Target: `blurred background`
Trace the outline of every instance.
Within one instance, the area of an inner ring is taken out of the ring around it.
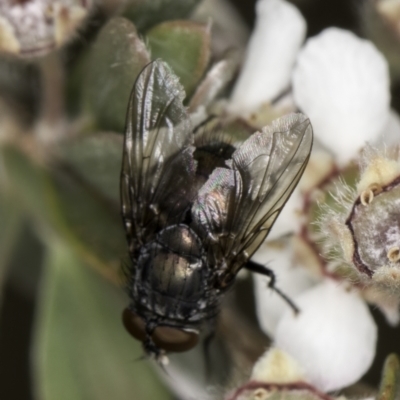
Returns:
[[[119,265],[125,257],[125,242],[122,224],[108,223],[103,210],[109,211],[111,220],[118,214],[118,198],[105,194],[100,206],[91,204],[88,199],[92,189],[76,171],[82,168],[87,175],[95,174],[96,193],[107,187],[116,193],[118,186],[118,160],[121,142],[104,139],[109,151],[118,155],[106,159],[103,166],[97,165],[102,156],[103,144],[87,140],[87,152],[95,148],[99,158],[83,162],[74,143],[65,147],[69,164],[60,162],[56,178],[50,178],[59,196],[60,207],[73,222],[74,230],[59,224],[69,238],[69,245],[78,249],[79,257],[69,251],[69,247],[59,241],[42,221],[42,214],[58,214],[48,206],[54,201],[52,191],[47,192],[47,178],[12,149],[7,150],[0,161],[8,167],[13,166],[12,186],[15,179],[22,188],[17,189],[22,197],[33,204],[19,204],[1,197],[0,219],[0,399],[21,400],[42,399],[148,399],[179,398],[169,390],[161,375],[155,372],[148,361],[136,361],[141,355],[140,345],[124,333],[117,309],[122,310],[127,301],[118,285],[119,277]],[[35,118],[41,92],[38,70],[44,67],[35,61],[16,66],[7,56],[0,56],[0,73],[8,78],[0,78],[0,94],[5,100],[0,103],[0,119],[13,107],[21,116],[22,126],[29,126]],[[363,0],[293,0],[308,22],[307,36],[312,36],[329,26],[347,28],[364,38],[368,33],[364,25]],[[255,360],[259,350],[269,342],[256,327],[251,279],[246,278],[240,281],[228,302],[238,314],[227,311],[223,318],[229,323],[243,325],[242,337],[235,340],[244,342],[257,336],[259,345],[246,348],[249,360]],[[365,387],[378,385],[384,358],[392,351],[400,353],[399,328],[389,328],[381,314],[372,310],[379,327],[378,351],[373,365],[363,380]],[[81,35],[84,39],[72,40],[66,45],[63,63],[76,75],[80,67],[74,58],[96,35],[99,29],[110,16],[105,6],[92,14]],[[229,0],[250,33],[254,24],[255,12],[255,1]],[[68,85],[67,105],[72,116],[77,112],[74,97],[80,85],[79,78],[72,78]],[[90,236],[92,230],[106,230],[104,242],[90,239],[84,245],[73,237],[76,228],[77,235]],[[400,113],[400,80],[393,74],[392,91],[392,107]],[[56,397],[57,389],[51,385],[68,388],[61,397]],[[222,329],[217,342],[232,334]],[[246,323],[236,321],[241,313],[246,314]],[[108,376],[112,384],[99,381],[100,376]],[[195,358],[180,360],[185,365],[193,364]],[[38,154],[37,166],[41,164],[46,155]],[[42,240],[54,240],[50,250]],[[86,219],[94,221],[94,227],[88,229]],[[108,0],[109,11],[116,9],[112,1]],[[229,347],[219,348],[217,352],[229,352]],[[112,244],[114,240],[121,241],[118,249]],[[74,191],[76,181],[83,192]],[[222,386],[227,374],[216,382]],[[80,268],[83,263],[91,264],[92,268]],[[222,373],[229,367],[221,363]],[[24,143],[29,153],[29,138]],[[60,216],[52,215],[57,225]],[[112,130],[105,122],[104,131]],[[97,251],[102,262],[95,260]],[[24,187],[29,187],[29,194],[25,194]],[[400,40],[396,46],[400,55]],[[113,238],[107,245],[107,235]],[[33,206],[36,211],[26,212]],[[86,339],[79,338],[82,331]],[[103,264],[113,265],[107,269]],[[48,268],[55,263],[57,268]]]

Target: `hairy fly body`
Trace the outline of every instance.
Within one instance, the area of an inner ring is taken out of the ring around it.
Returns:
[[[192,129],[189,116],[182,102],[185,96],[178,79],[164,62],[157,60],[146,66],[137,78],[130,98],[124,144],[121,177],[121,192],[122,214],[128,242],[131,262],[128,275],[127,290],[131,300],[123,315],[124,325],[133,336],[142,341],[146,352],[157,357],[166,352],[186,351],[196,345],[200,330],[207,325],[212,326],[218,313],[222,296],[231,285],[240,269],[244,267],[269,275],[272,283],[274,277],[267,268],[249,263],[249,259],[262,243],[299,180],[306,166],[312,146],[312,129],[309,121],[303,114],[292,114],[281,118],[251,136],[237,148],[223,140],[223,135],[217,130]]]

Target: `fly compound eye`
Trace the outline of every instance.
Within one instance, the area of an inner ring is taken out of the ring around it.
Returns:
[[[170,352],[184,352],[196,346],[198,342],[198,333],[191,331],[187,331],[177,328],[170,327],[166,326],[159,326],[155,328],[153,333],[152,338],[155,344],[160,348]]]
[[[195,347],[198,342],[198,333],[196,332],[183,330],[183,329],[165,326],[157,326],[152,333],[151,338],[155,345],[159,348],[169,352],[183,352]],[[146,329],[146,325],[143,319],[133,312],[128,308],[124,309],[122,317],[125,328],[133,337],[140,341],[145,342],[147,338]]]
[[[125,308],[122,315],[123,323],[127,331],[134,337],[140,341],[144,341],[146,338],[146,329],[144,320],[140,317],[132,312],[129,308]]]

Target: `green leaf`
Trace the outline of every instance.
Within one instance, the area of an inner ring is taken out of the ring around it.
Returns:
[[[131,0],[127,2],[127,6],[124,12],[124,16],[133,21],[138,30],[142,31],[166,20],[181,19],[188,17],[191,12],[200,1],[201,0]]]
[[[88,69],[88,65],[91,53],[89,48],[85,48],[73,61],[67,71],[65,78],[66,79],[65,86],[65,101],[67,113],[73,118],[79,117],[80,114],[85,107],[84,89],[86,88],[87,79]]]
[[[0,301],[1,303],[2,286],[6,272],[6,269],[8,265],[17,241],[18,235],[20,231],[22,220],[22,213],[18,204],[6,193],[5,188],[0,186],[0,264]]]
[[[40,80],[40,75],[37,66],[33,63],[29,63],[15,57],[0,55],[0,96],[12,107],[19,113],[19,120],[30,119],[38,112],[38,103]]]
[[[61,227],[65,237],[73,247],[88,262],[111,280],[117,280],[122,257],[126,254],[127,248],[120,212],[119,203],[109,201],[93,186],[82,181],[80,177],[70,170],[53,172],[53,182],[56,192],[57,201],[63,225]],[[119,175],[114,178],[118,181]]]
[[[35,220],[37,226],[45,237],[52,237],[55,233],[63,237],[89,264],[111,280],[118,281],[119,270],[122,257],[126,254],[126,242],[119,210],[119,202],[107,199],[95,185],[87,182],[77,173],[68,167],[47,169],[16,148],[11,146],[2,148],[8,178],[12,185],[13,194],[17,200]],[[119,182],[119,172],[115,177],[115,181]]]
[[[210,54],[210,30],[208,26],[190,21],[174,21],[163,23],[148,31],[146,35],[149,46],[151,50],[152,60],[160,58],[167,62],[179,78],[181,83],[184,87],[188,98],[193,93],[198,83],[204,74],[209,62]]]
[[[399,398],[400,394],[400,364],[398,356],[395,354],[391,354],[386,358],[384,366],[378,395],[376,400],[395,400]]]
[[[11,145],[4,145],[0,150],[2,159],[4,163],[6,179],[9,184],[9,188],[16,203],[32,215],[39,222],[50,221],[55,225],[57,218],[57,208],[54,202],[54,190],[48,175],[44,168],[41,166],[21,150],[15,146]]]
[[[146,360],[136,361],[142,354],[141,345],[124,331],[121,320],[121,312],[126,303],[121,292],[106,282],[83,265],[69,249],[59,244],[53,244],[47,257],[39,300],[34,336],[34,362],[36,398],[43,400],[101,400],[170,399],[171,397],[158,380]]]
[[[126,112],[130,95],[135,79],[144,66],[151,60],[144,44],[140,39],[133,24],[125,18],[118,17],[110,20],[101,30],[92,49],[87,66],[86,76],[86,82],[83,93],[85,106],[94,119],[98,127],[104,130],[112,130],[118,132],[123,132],[125,124]]]
[[[20,208],[17,203],[0,188],[0,222],[1,220],[0,229],[0,282],[1,280],[2,273],[12,251],[15,240],[18,235],[22,220],[22,213]]]
[[[19,225],[18,233],[15,238],[12,251],[8,259],[7,272],[7,286],[10,286],[20,294],[30,300],[35,296],[41,272],[41,267],[43,262],[44,248],[43,244],[33,227],[26,218],[22,218]]]
[[[62,159],[71,166],[77,174],[78,174],[87,182],[91,184],[97,189],[107,198],[119,203],[119,178],[121,166],[123,139],[121,135],[113,133],[97,133],[92,135],[76,138],[64,143],[61,148]]]

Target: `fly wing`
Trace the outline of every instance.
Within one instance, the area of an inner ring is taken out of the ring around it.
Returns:
[[[303,114],[291,114],[275,121],[269,126],[251,136],[232,154],[232,159],[227,162],[227,168],[216,168],[200,190],[192,208],[193,221],[203,236],[208,238],[214,263],[221,271],[221,280],[233,277],[263,242],[280,212],[296,186],[307,164],[312,145],[312,129],[309,121]],[[218,260],[224,260],[219,266]]]
[[[193,199],[195,194],[190,183],[195,177],[195,163],[193,159],[192,135],[189,117],[182,103],[185,93],[177,78],[163,61],[156,60],[145,67],[137,78],[130,97],[124,142],[120,189],[121,193],[122,214],[131,250],[153,235],[159,229],[170,223],[177,221]]]

